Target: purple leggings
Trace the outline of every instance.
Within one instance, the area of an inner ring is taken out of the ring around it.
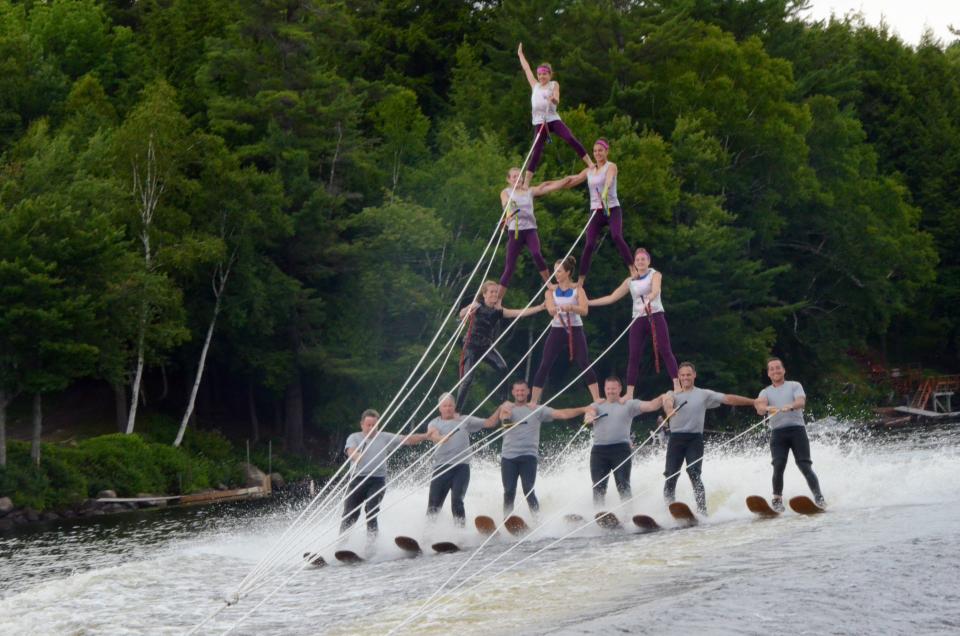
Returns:
[[[508,237],[505,267],[499,281],[501,286],[508,287],[516,266],[517,260],[525,245],[530,252],[538,271],[542,272],[548,269],[547,265],[541,253],[540,243],[536,228],[528,229],[519,231],[519,238],[515,238],[516,233],[508,224],[507,231]]]
[[[549,138],[550,133],[554,133],[564,140],[577,154],[581,159],[588,154],[583,145],[576,139],[572,133],[561,120],[557,120],[546,123],[546,129],[543,134],[537,136],[540,130],[542,125],[538,124],[534,126],[535,143],[526,170],[532,173],[535,172],[541,160],[544,146]]]
[[[586,276],[590,270],[592,258],[596,251],[602,227],[609,225],[612,239],[624,262],[628,267],[633,264],[633,256],[623,236],[623,220],[621,207],[617,206],[609,208],[610,217],[606,216],[603,210],[598,210],[593,214],[587,229],[585,245],[580,261],[580,272],[582,276]]]
[[[641,359],[647,345],[651,338],[651,330],[650,325],[651,319],[655,326],[657,347],[661,360],[665,363],[669,377],[675,380],[678,376],[678,366],[677,361],[672,351],[667,323],[664,312],[655,312],[651,317],[640,316],[632,323],[629,333],[629,347],[627,377],[627,386],[636,386],[639,376]]]
[[[565,358],[569,358],[569,342],[568,333],[565,327],[552,327],[546,341],[540,365],[534,377],[533,387],[543,388],[548,375],[557,356],[562,354]],[[588,356],[587,343],[582,326],[572,326],[573,355],[574,360],[581,370],[586,369],[590,364]],[[582,377],[587,386],[598,383],[595,372],[590,367]]]

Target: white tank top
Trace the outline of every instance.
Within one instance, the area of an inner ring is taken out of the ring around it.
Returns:
[[[557,113],[557,105],[550,100],[557,85],[555,81],[550,81],[546,86],[536,83],[532,89],[531,101],[532,111],[532,124],[539,125],[545,122],[550,122],[560,120],[560,116]]]
[[[553,292],[555,304],[557,308],[575,306],[578,304],[578,300],[577,287],[572,287],[567,290],[563,290],[558,286]],[[579,327],[583,325],[582,319],[580,315],[572,312],[565,312],[562,319],[559,310],[558,313],[553,319],[551,323],[552,327]]]
[[[632,317],[642,316],[646,315],[646,308],[643,302],[642,297],[650,293],[654,276],[656,269],[649,268],[647,274],[638,279],[632,279],[629,284],[630,292],[633,299],[633,306]],[[650,303],[651,312],[652,314],[664,312],[664,309],[661,298],[662,294],[658,294]]]
[[[599,172],[588,168],[587,180],[590,197],[590,206],[591,210],[595,210],[603,208],[601,197],[606,179],[606,175],[610,164],[608,161]],[[617,176],[614,176],[608,191],[608,207],[611,208],[620,206],[617,194]]]
[[[519,220],[519,230],[535,229],[537,226],[533,209],[533,195],[529,188],[525,190],[516,189],[513,193],[508,209],[514,215],[508,223],[507,230],[515,230],[518,218]],[[509,195],[511,188],[503,190]]]

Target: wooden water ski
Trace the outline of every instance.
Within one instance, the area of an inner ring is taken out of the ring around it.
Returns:
[[[318,554],[309,552],[303,553],[303,558],[312,566],[318,568],[324,567],[328,564],[323,557]]]
[[[517,536],[521,536],[529,532],[530,528],[522,518],[516,515],[511,515],[505,520],[504,525],[510,534]]]
[[[682,502],[674,502],[669,505],[669,510],[671,514],[675,519],[688,526],[697,525],[698,521],[696,517],[687,505]]]
[[[459,552],[460,551],[460,547],[454,543],[450,542],[439,542],[432,545],[432,549],[437,552],[443,554]]]
[[[773,509],[768,501],[764,497],[753,495],[746,497],[746,504],[749,510],[754,513],[763,518],[773,518],[779,516],[780,513]]]
[[[358,564],[364,562],[364,559],[352,551],[346,550],[342,550],[335,552],[335,558],[340,561],[346,564]]]
[[[645,532],[643,533],[659,531],[663,528],[651,517],[646,515],[635,515],[632,519],[635,525]]]
[[[599,512],[595,514],[595,520],[598,526],[607,530],[618,530],[622,527],[620,522],[616,515],[610,512]]]
[[[489,516],[480,515],[475,518],[475,524],[477,531],[484,535],[488,536],[496,532],[496,522]]]
[[[394,541],[396,545],[410,556],[419,556],[422,554],[422,550],[418,542],[414,538],[403,536],[397,536]]]
[[[817,514],[825,512],[825,509],[819,506],[807,496],[797,496],[790,499],[789,502],[790,508],[799,514],[808,515]]]

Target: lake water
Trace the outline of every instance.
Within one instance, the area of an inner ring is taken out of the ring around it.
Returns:
[[[388,492],[378,541],[369,549],[360,530],[348,536],[343,545],[370,557],[367,563],[351,567],[334,562],[332,545],[322,551],[330,567],[300,569],[302,547],[329,544],[337,521],[324,521],[277,565],[283,576],[257,582],[250,592],[197,630],[208,634],[370,634],[403,633],[446,634],[689,634],[960,634],[960,427],[918,428],[871,435],[832,421],[812,431],[814,464],[829,504],[829,513],[808,518],[789,512],[773,520],[757,520],[744,507],[747,494],[770,495],[770,455],[761,437],[721,449],[722,436],[708,441],[703,473],[711,515],[695,528],[677,530],[661,499],[663,452],[638,457],[633,472],[634,501],[621,509],[615,492],[608,493],[607,505],[623,519],[639,513],[652,515],[666,530],[644,535],[587,528],[559,541],[574,528],[561,518],[564,512],[593,516],[586,446],[577,446],[537,482],[545,528],[518,545],[512,537],[497,538],[478,551],[483,538],[473,530],[453,527],[447,506],[436,525],[425,524],[426,487],[399,485]],[[0,535],[0,634],[183,634],[216,611],[275,543],[306,502],[264,503],[138,513],[91,521],[47,525]],[[475,459],[466,513],[499,516],[501,489],[495,457]],[[406,558],[392,541],[397,534],[414,536],[425,546],[436,540],[454,540],[466,549],[458,554]],[[448,591],[472,575],[470,582],[421,615],[415,613],[449,578]],[[809,494],[792,458],[786,474],[785,495]],[[690,483],[683,474],[677,497],[692,503]],[[517,511],[531,521],[524,502]],[[552,461],[548,450],[541,467]]]

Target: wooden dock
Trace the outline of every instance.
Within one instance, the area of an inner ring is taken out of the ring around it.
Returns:
[[[95,499],[99,503],[107,504],[112,503],[128,503],[143,504],[147,506],[172,505],[177,506],[203,505],[207,504],[261,498],[271,495],[269,480],[264,486],[256,486],[226,490],[209,490],[187,495],[134,497],[101,498]]]

